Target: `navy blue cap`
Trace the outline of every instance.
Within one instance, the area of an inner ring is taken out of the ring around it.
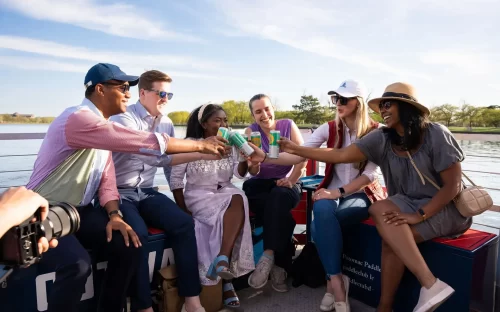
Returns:
[[[130,82],[129,83],[130,86],[134,86],[138,84],[139,78],[138,76],[127,75],[117,66],[112,64],[104,63],[99,63],[90,68],[85,77],[84,84],[86,89],[91,86],[111,80],[117,80]]]

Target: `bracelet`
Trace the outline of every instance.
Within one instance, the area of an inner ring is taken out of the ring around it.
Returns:
[[[265,154],[265,156],[261,163],[264,163],[267,158],[267,153],[263,153]]]

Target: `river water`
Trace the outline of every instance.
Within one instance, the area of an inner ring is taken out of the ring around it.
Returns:
[[[494,141],[496,137],[492,136],[492,141],[484,140],[458,140],[467,156],[463,164],[463,168],[466,173],[476,184],[489,188],[496,188],[500,189],[500,157],[496,158],[500,153],[500,141]],[[28,182],[36,156],[1,157],[7,155],[17,155],[36,154],[41,144],[42,140],[20,140],[4,141],[0,140],[0,191],[4,190],[7,186],[24,185]],[[38,124],[34,125],[26,124],[19,125],[13,124],[0,124],[0,133],[44,133],[48,130],[48,125],[42,125]],[[155,180],[155,185],[165,185],[166,183],[162,170],[158,170]],[[500,191],[494,190],[488,190],[493,198],[496,205],[500,204]],[[176,137],[181,138],[185,136],[185,127],[175,127]],[[324,174],[324,165],[320,164],[319,174]],[[243,131],[243,128],[236,131]]]

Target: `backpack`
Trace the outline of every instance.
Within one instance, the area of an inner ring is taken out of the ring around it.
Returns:
[[[292,287],[298,287],[303,284],[307,286],[312,288],[316,288],[325,284],[326,282],[326,273],[324,269],[320,259],[316,248],[314,242],[308,242],[304,247],[301,253],[295,260],[292,265],[291,274],[290,274],[293,278]]]

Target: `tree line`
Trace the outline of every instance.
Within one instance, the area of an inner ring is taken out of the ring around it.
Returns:
[[[13,116],[10,114],[0,114],[0,123],[22,123],[43,124],[49,124],[56,118],[54,117],[33,117],[33,118],[21,116]]]
[[[500,127],[500,106],[476,107],[465,103],[460,106],[456,106],[449,104],[445,104],[431,108],[431,113],[430,120],[444,124],[448,127],[452,126],[471,127]],[[298,104],[292,106],[293,110],[275,110],[275,118],[280,119],[286,118],[293,119],[298,125],[319,125],[335,118],[335,106],[328,106],[322,105],[317,98],[311,95],[302,95]],[[247,101],[226,101],[221,104],[228,116],[228,121],[230,125],[247,125],[253,122]],[[176,125],[186,125],[190,112],[184,111],[177,111],[169,114],[168,115]],[[378,122],[382,122],[382,118],[378,114],[371,112],[371,117]]]

